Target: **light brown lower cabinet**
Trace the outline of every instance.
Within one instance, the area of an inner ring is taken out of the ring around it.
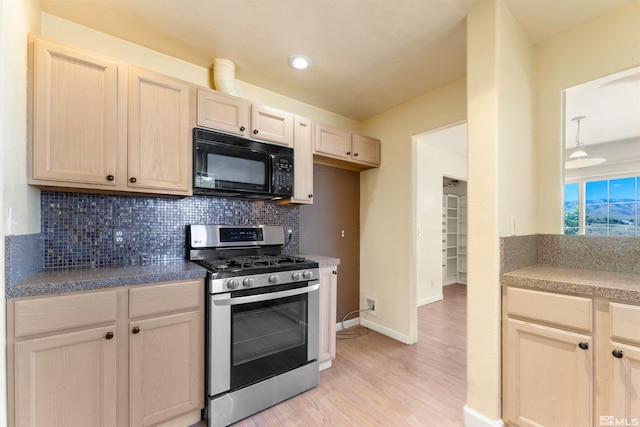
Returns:
[[[61,295],[8,300],[8,331],[9,424],[17,427],[130,426],[187,426],[199,421],[204,404],[204,318],[203,307],[204,291],[202,280],[191,280]]]
[[[320,320],[319,324],[320,328],[319,359],[318,357],[320,371],[331,367],[333,359],[336,357],[336,322],[337,300],[337,266],[320,268]]]
[[[506,286],[503,290],[503,417],[508,426],[533,427],[597,426],[606,425],[639,425],[640,417],[640,306],[610,301],[603,298],[589,298]]]

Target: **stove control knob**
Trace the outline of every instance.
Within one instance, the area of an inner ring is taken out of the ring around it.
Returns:
[[[268,280],[270,284],[278,284],[279,282],[279,277],[276,275],[271,275]]]
[[[230,279],[227,283],[227,287],[232,290],[234,290],[238,288],[239,286],[239,281],[236,279]]]
[[[245,288],[249,288],[253,285],[254,279],[252,278],[245,278],[242,283]]]
[[[298,281],[300,280],[302,275],[301,274],[300,272],[293,272],[292,274],[292,278],[294,281]]]
[[[311,279],[312,275],[312,272],[310,271],[304,271],[303,274],[303,278],[306,279]]]

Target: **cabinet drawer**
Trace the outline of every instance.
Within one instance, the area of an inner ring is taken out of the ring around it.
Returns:
[[[40,298],[17,300],[15,304],[15,337],[20,337],[35,334],[91,325],[108,322],[115,322],[116,316],[116,291],[105,291]]]
[[[640,307],[626,304],[610,303],[611,329],[611,335],[612,339],[618,339],[634,341],[640,343]]]
[[[142,287],[140,288],[133,288],[129,290],[129,314],[130,318],[190,309],[197,309],[200,307],[201,293],[204,293],[204,288],[201,280],[194,280],[195,281],[174,282]]]
[[[591,332],[593,328],[593,311],[592,307],[593,303],[591,299],[581,297],[564,295],[517,288],[508,287],[507,290],[507,304],[508,314],[522,317],[557,325]]]

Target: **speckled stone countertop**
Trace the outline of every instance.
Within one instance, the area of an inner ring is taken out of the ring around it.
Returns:
[[[640,303],[640,274],[615,272],[589,269],[556,266],[540,264],[536,264],[515,270],[504,274],[501,280],[502,284],[520,286],[529,288],[589,297],[600,297],[627,302]]]
[[[135,285],[204,278],[206,274],[205,269],[189,261],[176,261],[176,262],[138,266],[107,267],[103,268],[79,268],[60,270],[47,270],[32,274],[15,284],[6,288],[6,298],[11,298],[58,294],[70,292],[92,290],[122,286]]]
[[[336,266],[340,264],[340,258],[335,258],[318,255],[310,254],[301,254],[299,255],[319,263],[319,268]]]

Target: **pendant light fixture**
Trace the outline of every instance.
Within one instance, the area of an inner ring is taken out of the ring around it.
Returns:
[[[565,169],[574,169],[592,166],[603,163],[607,160],[603,158],[589,158],[588,155],[584,149],[584,144],[580,140],[580,122],[587,117],[585,116],[578,116],[571,119],[577,123],[577,129],[575,139],[576,143],[576,147],[569,157],[571,160],[565,162]]]

